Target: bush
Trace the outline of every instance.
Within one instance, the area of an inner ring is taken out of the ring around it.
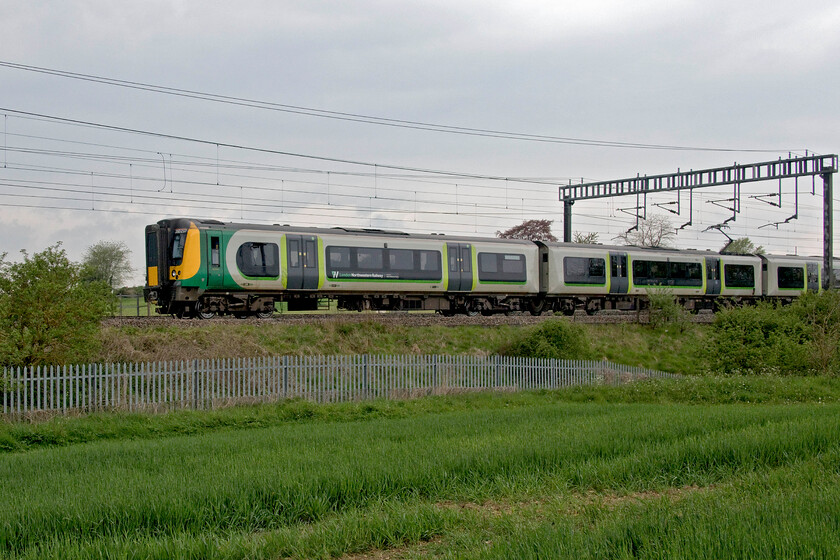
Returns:
[[[688,313],[684,307],[679,304],[671,289],[667,287],[655,287],[647,289],[647,295],[649,300],[650,318],[650,325],[654,328],[658,328],[667,324],[671,324],[679,330],[679,332],[683,332],[687,326],[688,322]]]
[[[591,354],[591,348],[585,331],[580,327],[563,320],[548,320],[535,328],[527,330],[521,338],[512,342],[502,353],[509,356],[536,358],[561,359],[588,359]]]
[[[12,263],[5,260],[5,254],[0,256],[0,365],[27,366],[89,361],[97,349],[100,320],[111,305],[111,293],[105,283],[81,281],[79,266],[69,261],[59,243],[31,256],[22,250],[23,262]]]
[[[819,294],[806,294],[788,307],[766,301],[750,307],[726,309],[717,314],[710,339],[710,357],[712,370],[720,373],[771,374],[800,374],[837,375],[840,370],[840,295],[836,292],[824,292]]]
[[[806,354],[811,366],[816,372],[831,375],[840,375],[840,291],[826,291],[819,294],[810,293],[797,300],[791,308],[791,312],[797,319],[808,327],[809,336],[806,346]]]

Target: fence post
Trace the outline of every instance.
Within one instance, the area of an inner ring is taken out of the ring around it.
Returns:
[[[282,395],[283,399],[288,398],[288,355],[284,355],[282,358]]]
[[[199,406],[199,376],[197,362],[198,364],[198,359],[193,359],[192,362],[193,377],[194,399],[194,410],[198,410]]]
[[[369,388],[368,369],[368,355],[363,353],[362,358],[362,399],[364,400],[369,398],[368,392]]]

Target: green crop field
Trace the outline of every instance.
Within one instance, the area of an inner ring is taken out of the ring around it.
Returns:
[[[788,396],[774,397],[775,387],[762,381],[737,382],[708,380],[706,390],[695,387],[683,391],[673,381],[632,388],[583,389],[520,395],[475,395],[408,402],[318,406],[293,403],[222,412],[55,420],[34,427],[6,426],[0,440],[26,442],[0,454],[0,556],[11,558],[345,558],[512,558],[834,558],[840,556],[840,412],[837,382],[792,381]],[[800,404],[704,404],[718,395],[749,395],[752,402]],[[75,437],[98,423],[111,439]]]

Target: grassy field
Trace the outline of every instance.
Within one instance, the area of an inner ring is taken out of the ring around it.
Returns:
[[[4,426],[0,441],[12,442],[0,456],[0,556],[12,558],[361,558],[372,552],[379,558],[834,558],[840,554],[840,385],[834,380],[802,379],[783,384],[771,378],[711,379],[688,382],[651,382],[623,388],[589,388],[530,394],[445,397],[398,403],[380,402],[325,406],[291,403],[214,412],[59,419],[33,426]]]

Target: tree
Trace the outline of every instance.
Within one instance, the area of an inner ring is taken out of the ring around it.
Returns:
[[[100,320],[109,308],[111,295],[107,285],[101,282],[83,282],[80,266],[69,261],[59,243],[31,256],[25,251],[21,251],[24,259],[20,262],[8,262],[5,254],[0,255],[0,365],[27,366],[88,361],[97,349]]]
[[[503,232],[497,230],[496,236],[500,238],[511,239],[522,239],[534,241],[547,241],[554,242],[558,240],[551,232],[551,225],[554,220],[525,220],[522,224],[513,227]]]
[[[86,280],[104,282],[113,290],[124,282],[133,270],[129,260],[131,252],[123,242],[101,241],[87,248],[83,258],[84,276]]]
[[[575,232],[573,235],[573,239],[574,243],[587,244],[594,244],[598,243],[598,239],[599,233],[595,232],[584,234],[580,232]]]
[[[762,246],[755,246],[749,238],[737,238],[729,241],[724,245],[720,251],[721,254],[733,254],[737,255],[754,254],[764,254],[765,250]]]
[[[644,220],[639,220],[638,227],[615,237],[615,239],[621,239],[627,244],[642,247],[649,247],[653,248],[670,246],[676,236],[675,230],[669,218],[663,215],[653,215],[649,218]]]

